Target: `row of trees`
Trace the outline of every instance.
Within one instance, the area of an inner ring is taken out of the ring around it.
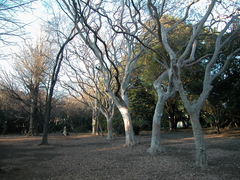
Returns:
[[[219,128],[222,120],[220,115],[224,109],[229,112],[229,121],[239,123],[238,114],[236,109],[237,101],[230,102],[230,98],[216,87],[228,84],[232,78],[231,85],[235,89],[239,88],[239,79],[235,78],[239,63],[239,13],[235,2],[211,0],[211,2],[205,1],[181,2],[172,0],[154,1],[140,1],[136,2],[128,0],[118,1],[67,1],[57,1],[62,13],[61,18],[55,16],[47,26],[46,31],[47,37],[44,41],[33,48],[27,47],[28,51],[18,56],[24,70],[20,70],[20,64],[17,65],[18,79],[22,81],[20,86],[9,88],[14,92],[21,87],[25,88],[22,92],[29,94],[30,132],[34,129],[34,118],[38,109],[39,90],[43,85],[46,89],[45,111],[45,119],[42,144],[46,144],[55,86],[59,79],[59,73],[64,73],[61,83],[63,89],[64,87],[74,99],[90,108],[92,112],[93,134],[99,126],[98,119],[98,112],[102,113],[107,121],[108,140],[113,138],[113,122],[115,106],[122,117],[127,147],[139,143],[135,141],[133,124],[149,124],[149,119],[152,119],[152,125],[144,128],[152,128],[152,135],[151,144],[148,152],[152,154],[164,152],[161,142],[160,129],[164,117],[170,118],[171,129],[175,128],[177,121],[184,120],[183,113],[187,114],[190,119],[194,135],[196,150],[196,166],[207,167],[206,150],[200,118],[201,112],[213,114]],[[13,80],[12,76],[7,82],[5,87],[11,87]],[[208,107],[207,111],[202,111],[204,104]],[[230,92],[234,97],[238,91]],[[213,112],[208,110],[211,105]],[[221,8],[221,15],[217,10]],[[229,71],[225,70],[231,65]],[[154,85],[155,91],[150,87]],[[209,96],[211,89],[213,94]],[[154,109],[152,104],[156,104]]]
[[[202,128],[199,120],[201,110],[206,101],[213,86],[213,82],[225,71],[231,60],[235,58],[240,50],[237,44],[239,33],[239,26],[234,25],[238,23],[239,13],[236,5],[233,1],[229,9],[229,2],[212,0],[211,2],[192,1],[192,3],[175,1],[127,1],[115,2],[114,7],[108,2],[101,1],[95,3],[88,1],[73,1],[67,1],[59,2],[59,4],[75,26],[77,32],[80,39],[92,52],[99,65],[98,71],[100,71],[105,90],[109,98],[114,102],[121,114],[124,122],[126,139],[126,145],[132,145],[136,144],[134,137],[132,122],[129,110],[129,102],[127,91],[130,85],[130,76],[136,63],[143,55],[148,54],[161,65],[158,71],[160,75],[154,82],[154,86],[157,93],[158,97],[153,118],[151,147],[148,150],[149,153],[154,154],[165,151],[161,145],[160,130],[164,107],[167,101],[178,93],[190,118],[194,135],[196,148],[196,166],[207,167],[206,150]],[[202,83],[198,94],[194,96],[189,96],[186,83],[186,78],[183,74],[184,70],[195,65],[200,65],[204,68],[201,81]],[[218,7],[229,16],[224,16],[217,11]],[[203,9],[197,7],[197,6],[205,7]],[[221,60],[222,64],[217,63]],[[185,31],[179,35],[183,30]]]
[[[12,133],[22,134],[30,136],[42,134],[43,130],[45,110],[45,92],[41,91],[38,101],[37,107],[37,111],[34,117],[32,119],[30,98],[29,94],[25,94],[20,92],[14,92],[22,95],[21,96],[22,100],[17,99],[11,92],[7,91],[4,87],[1,90],[1,101],[0,108],[1,106],[0,115],[0,132],[2,135]],[[67,126],[69,132],[87,132],[91,130],[91,111],[74,99],[70,97],[68,98],[54,99],[52,106],[52,114],[50,120],[48,124],[48,133],[58,132],[62,132],[64,126]]]

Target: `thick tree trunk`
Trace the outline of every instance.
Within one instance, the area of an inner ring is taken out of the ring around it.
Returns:
[[[125,134],[126,140],[126,144],[124,145],[128,146],[131,146],[136,145],[136,141],[135,141],[133,128],[130,114],[128,109],[127,108],[122,106],[123,107],[119,107],[119,110],[122,116],[124,122]]]
[[[111,98],[121,114],[124,123],[125,135],[126,141],[125,146],[131,146],[136,145],[136,141],[135,140],[133,128],[131,117],[128,107],[128,106],[124,100],[126,98],[127,98],[127,94],[125,94],[121,93],[126,97],[118,97],[110,91],[109,90],[108,94],[110,98]]]
[[[203,131],[199,120],[199,113],[195,112],[188,114],[190,115],[190,119],[192,124],[192,128],[194,136],[196,151],[196,155],[195,166],[198,167],[204,168],[207,167],[208,163],[207,165],[206,148],[206,147],[204,139]]]
[[[159,97],[156,105],[154,114],[153,118],[152,131],[152,135],[150,148],[146,151],[151,154],[156,154],[160,153],[165,152],[165,149],[162,147],[161,142],[161,120],[163,115],[163,111],[166,100],[161,94],[158,94],[158,98]]]
[[[125,131],[126,140],[126,144],[124,145],[128,146],[131,146],[136,145],[136,141],[135,140],[133,128],[131,116],[128,107],[129,109],[129,101],[128,96],[126,92],[126,90],[124,87],[121,91],[121,96],[126,106],[127,107],[123,106],[119,107],[119,110],[123,118]]]
[[[31,91],[31,100],[30,109],[30,113],[29,128],[28,135],[32,136],[34,135],[38,135],[37,122],[37,109],[38,93],[38,85],[37,88],[31,89],[32,93]]]
[[[162,147],[161,142],[161,120],[163,115],[163,111],[165,104],[169,98],[170,98],[174,95],[176,91],[172,86],[172,82],[170,81],[167,89],[164,89],[162,86],[162,81],[167,77],[168,73],[166,70],[165,72],[160,75],[154,83],[154,88],[156,89],[158,96],[158,100],[156,105],[154,114],[153,118],[152,133],[151,145],[147,152],[151,154],[156,154],[160,153],[165,152],[165,149]],[[171,73],[170,69],[169,72]]]

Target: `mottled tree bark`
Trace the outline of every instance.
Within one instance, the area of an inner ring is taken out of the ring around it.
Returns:
[[[195,112],[194,112],[190,114],[190,118],[192,126],[192,128],[194,136],[195,146],[196,150],[195,165],[196,167],[200,167],[203,168],[207,166],[208,165],[207,160],[206,152],[206,148],[203,131],[199,120],[199,113]]]
[[[107,138],[105,139],[110,140],[114,139],[113,132],[112,120],[112,116],[110,116],[106,118],[107,120],[107,132],[108,130]]]
[[[134,135],[133,127],[131,117],[129,111],[127,107],[121,106],[122,107],[118,107],[121,114],[123,118],[124,123],[125,135],[126,141],[125,145],[127,146],[131,146],[136,145],[136,143]]]
[[[158,100],[156,105],[154,114],[153,118],[152,129],[152,135],[150,148],[146,151],[151,154],[156,154],[160,153],[165,152],[165,149],[162,147],[161,142],[161,120],[163,115],[163,111],[166,100],[167,99],[162,96],[164,95],[158,94]]]
[[[146,151],[151,154],[155,154],[165,152],[165,149],[162,147],[161,142],[161,120],[163,116],[163,111],[165,104],[169,98],[170,98],[174,95],[176,91],[173,87],[172,76],[172,72],[170,68],[168,71],[166,71],[160,75],[154,83],[154,86],[157,92],[158,96],[158,100],[156,105],[154,114],[153,118],[152,131],[152,135],[150,148]],[[166,79],[168,81],[168,85],[167,87],[163,87],[162,84]]]

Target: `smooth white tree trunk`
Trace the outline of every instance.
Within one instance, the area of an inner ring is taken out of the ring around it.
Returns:
[[[152,135],[150,148],[146,151],[151,154],[156,154],[160,153],[165,152],[165,149],[162,147],[161,142],[161,121],[163,116],[163,112],[166,101],[175,94],[176,90],[173,87],[172,78],[172,72],[170,68],[168,71],[166,71],[159,76],[154,83],[154,88],[156,89],[158,96],[158,100],[156,105],[154,114],[153,118],[152,131]],[[162,82],[165,80],[166,76],[168,80],[169,78],[169,83],[167,87],[162,87]]]
[[[156,105],[154,114],[153,118],[152,129],[152,135],[150,148],[146,151],[151,154],[156,154],[160,153],[165,152],[165,149],[162,147],[161,142],[161,120],[163,115],[163,111],[166,100],[167,99],[162,96],[164,95],[158,94],[158,100]]]
[[[134,134],[132,122],[131,116],[129,111],[128,106],[124,100],[126,98],[128,99],[127,94],[123,93],[120,94],[125,95],[127,96],[125,97],[121,96],[119,98],[119,96],[117,97],[112,91],[108,91],[108,94],[110,98],[111,98],[118,109],[122,117],[124,124],[125,135],[126,141],[125,146],[132,146],[137,144],[135,139]]]
[[[107,132],[108,130],[107,138],[105,139],[110,140],[114,139],[113,133],[112,120],[112,116],[110,117],[105,118],[107,119]]]
[[[96,134],[97,126],[97,114],[95,110],[93,110],[92,113],[92,134]]]
[[[198,167],[204,168],[205,167],[208,165],[207,160],[206,152],[206,148],[203,131],[199,119],[199,113],[197,112],[193,112],[188,115],[190,115],[191,125],[192,123],[192,128],[194,136],[196,152],[195,166]]]
[[[98,108],[102,114],[103,114],[106,119],[107,123],[107,138],[105,139],[110,140],[114,139],[113,130],[113,118],[115,110],[115,106],[112,100],[110,99],[108,99],[104,102],[106,103],[102,103]],[[105,106],[101,106],[104,104],[106,105]]]
[[[184,106],[186,109],[190,117],[195,143],[196,153],[195,166],[203,168],[207,167],[208,163],[207,162],[206,147],[204,139],[204,136],[201,124],[200,123],[199,116],[200,118],[200,112],[212,88],[212,87],[208,81],[205,81],[202,92],[197,100],[195,100],[191,102],[189,101],[182,84],[179,80],[178,83],[178,87],[181,98],[183,100]]]
[[[127,146],[131,146],[136,145],[136,143],[134,135],[133,127],[130,114],[128,108],[123,106],[119,107],[118,108],[122,116],[124,123],[125,135],[126,141],[125,145]]]

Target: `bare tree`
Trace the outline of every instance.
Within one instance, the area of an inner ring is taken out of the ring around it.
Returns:
[[[23,23],[21,19],[18,18],[19,14],[27,11],[31,9],[31,4],[36,0],[23,0],[18,2],[18,1],[5,0],[0,2],[0,37],[1,49],[3,45],[8,45],[12,43],[16,42],[16,38],[23,38],[22,35],[25,34],[23,30],[24,28],[27,24]]]
[[[1,102],[0,107],[1,112],[3,115],[0,121],[1,127],[0,133],[3,134],[8,133],[12,133],[11,129],[12,125],[18,126],[18,129],[17,129],[19,133],[26,133],[27,129],[25,128],[27,124],[26,122],[28,118],[29,114],[25,112],[28,110],[27,103],[27,98],[28,98],[25,93],[20,91],[14,83],[13,84],[9,84],[10,80],[6,74],[5,74],[3,79],[1,79],[1,85],[0,83],[1,88],[0,93]],[[3,71],[2,74],[4,73]]]
[[[183,101],[184,105],[190,116],[193,130],[196,148],[196,158],[195,165],[201,167],[207,167],[206,150],[203,133],[199,119],[200,111],[211,90],[213,80],[221,74],[226,69],[229,62],[232,59],[240,52],[240,48],[234,49],[228,47],[234,39],[239,38],[239,27],[232,29],[230,28],[239,16],[238,10],[233,1],[220,1],[214,0],[210,2],[200,1],[183,2],[176,1],[154,1],[148,0],[146,4],[142,1],[137,3],[131,1],[132,5],[139,13],[139,17],[143,17],[138,7],[146,7],[148,14],[150,20],[148,24],[140,18],[139,22],[149,35],[153,37],[155,43],[160,45],[164,48],[164,52],[156,50],[150,46],[145,44],[149,51],[157,54],[156,60],[167,70],[153,83],[158,93],[158,102],[155,111],[153,122],[153,126],[151,146],[147,152],[154,153],[161,152],[160,139],[160,125],[164,104],[177,90]],[[189,99],[182,81],[185,78],[181,76],[181,72],[186,67],[192,66],[199,63],[206,64],[205,73],[203,80],[203,84],[202,91],[198,98],[194,100]],[[192,30],[188,38],[184,40],[184,44],[179,48],[170,40],[171,35],[179,32],[182,23],[185,23],[185,28],[191,28]],[[197,51],[204,45],[210,45],[214,44],[212,52],[203,52]],[[180,19],[171,25],[171,21],[163,21],[165,16],[174,16]],[[225,58],[224,65],[217,65],[218,58]],[[226,49],[228,49],[227,57],[222,56]],[[205,41],[205,38],[211,36],[211,42]],[[218,9],[221,9],[222,14],[218,14]],[[147,17],[145,12],[144,17]]]
[[[98,66],[93,54],[88,47],[79,41],[75,41],[72,45],[73,52],[73,59],[68,59],[67,63],[67,67],[71,67],[66,69],[66,75],[68,76],[68,80],[64,83],[64,87],[69,90],[70,95],[76,98],[79,102],[83,103],[89,107],[92,111],[92,134],[96,134],[101,127],[98,119],[99,111],[104,115],[107,121],[107,126],[108,134],[107,139],[113,139],[112,123],[112,119],[114,114],[114,104],[112,100],[107,96],[105,86],[104,88],[103,80],[99,74]]]
[[[118,29],[124,29],[133,35],[139,31],[135,23],[132,23],[135,16],[131,16],[127,19],[125,19],[125,8],[120,3],[112,14],[107,14],[107,8],[110,4],[100,1],[102,2],[77,1],[73,0],[71,1],[63,1],[64,6],[59,2],[63,9],[75,25],[79,35],[92,51],[99,62],[99,71],[102,75],[107,94],[113,101],[123,117],[126,139],[126,144],[127,146],[136,144],[130,113],[128,109],[129,105],[127,93],[128,88],[131,86],[130,81],[130,75],[134,68],[136,62],[143,52],[140,48],[137,50],[135,49],[136,41],[133,37],[128,35],[129,34],[118,33]],[[113,20],[118,26],[112,31]]]
[[[46,106],[44,123],[43,134],[41,145],[48,144],[48,137],[47,139],[48,131],[48,126],[50,118],[51,112],[51,108],[52,100],[54,92],[54,88],[58,80],[58,77],[64,56],[64,51],[67,45],[76,35],[74,32],[74,28],[75,29],[74,27],[70,33],[63,42],[62,44],[57,44],[59,45],[59,49],[56,55],[52,72],[51,73],[50,85],[49,88],[46,99]],[[60,39],[60,36],[59,37]]]
[[[40,38],[39,42],[36,43],[36,45],[30,45],[26,43],[26,47],[22,48],[22,50],[18,53],[16,57],[17,59],[14,66],[15,71],[17,75],[14,77],[17,79],[21,82],[21,85],[25,87],[29,94],[30,100],[30,111],[29,130],[28,134],[31,135],[38,134],[37,129],[37,119],[39,91],[40,85],[44,83],[46,76],[46,72],[48,69],[48,63],[51,52],[50,49],[50,45],[45,42],[47,38]]]
[[[13,71],[9,72],[2,71],[2,84],[8,92],[11,97],[17,100],[29,108],[24,108],[29,115],[29,125],[28,134],[31,135],[38,134],[37,123],[39,103],[39,89],[41,84],[45,81],[46,73],[49,67],[48,65],[48,61],[51,53],[50,52],[49,44],[45,42],[46,38],[42,38],[35,44],[25,43],[25,46],[21,47],[19,52],[13,57],[14,59]],[[22,97],[22,93],[25,93],[26,97]]]
[[[153,154],[164,151],[161,145],[160,136],[161,119],[163,114],[164,103],[178,91],[190,116],[193,130],[196,148],[196,166],[207,167],[206,150],[203,133],[199,120],[199,113],[212,88],[212,83],[227,67],[230,60],[237,56],[240,50],[239,48],[231,48],[230,43],[239,38],[239,26],[235,26],[239,20],[239,10],[235,1],[219,1],[215,0],[209,1],[200,0],[186,1],[169,0],[145,1],[138,1],[124,0],[119,6],[115,1],[114,8],[103,6],[109,3],[101,1],[97,3],[93,3],[89,1],[63,1],[65,6],[62,8],[73,22],[81,37],[99,60],[100,64],[100,70],[103,74],[105,86],[108,87],[107,93],[111,97],[122,114],[125,124],[126,140],[126,144],[134,144],[135,141],[132,135],[131,122],[128,110],[128,100],[123,98],[125,87],[129,85],[128,81],[125,81],[124,75],[128,76],[135,61],[141,54],[141,48],[150,53],[155,60],[160,63],[165,70],[160,70],[160,75],[154,83],[154,86],[158,94],[158,101],[155,110],[153,121],[153,127],[151,145],[148,151]],[[205,73],[203,80],[202,91],[197,99],[188,99],[181,74],[184,68],[199,64],[205,65]],[[171,40],[172,34],[178,34],[184,27],[190,29],[190,33],[178,46]],[[114,63],[121,57],[122,49],[128,49],[125,64],[125,71],[119,71],[120,63]],[[121,37],[127,40],[125,48],[119,45],[121,41],[117,37]],[[214,45],[211,51],[200,51],[201,46],[208,47]],[[219,58],[226,60],[221,64],[216,64]],[[138,51],[136,51],[136,41],[140,43]],[[165,16],[174,17],[166,21]],[[162,47],[162,50],[157,50],[156,46]],[[102,36],[103,34],[109,38],[108,40]],[[211,37],[211,40],[206,40],[206,37]],[[176,17],[177,21],[171,21]],[[124,73],[120,82],[121,74]],[[106,26],[106,21],[110,28]],[[127,62],[131,62],[128,67]],[[119,50],[115,47],[121,47]],[[221,9],[221,13],[217,10]],[[152,39],[151,43],[148,41]]]
[[[196,63],[203,59],[207,61],[202,87],[202,91],[198,98],[194,100],[189,99],[187,95],[186,91],[180,78],[180,70],[176,74],[177,78],[176,85],[182,99],[185,107],[189,114],[192,125],[194,135],[196,150],[196,159],[195,166],[205,167],[207,166],[206,149],[202,128],[199,120],[200,112],[213,86],[212,85],[213,81],[225,71],[230,61],[236,57],[240,53],[240,48],[231,49],[227,56],[223,57],[224,51],[229,50],[229,46],[234,40],[239,39],[240,26],[232,31],[228,32],[234,21],[240,16],[235,7],[233,11],[228,18],[218,19],[214,16],[212,20],[214,23],[210,25],[209,30],[213,30],[214,28],[213,24],[219,21],[224,22],[223,26],[218,33],[217,37],[212,40],[214,44],[214,49],[211,54],[206,54],[198,59],[196,58],[196,54],[195,52],[197,48],[196,44],[197,38],[191,43],[191,56],[187,59],[179,59],[177,65],[177,69],[180,69],[184,66],[191,65],[192,63]],[[204,23],[204,18],[207,18],[208,14],[209,16],[213,10],[214,6],[220,8],[224,8],[225,5],[223,0],[222,4],[215,4],[218,2],[213,0],[209,6],[208,10],[203,18],[196,27],[196,29],[200,28],[202,23]],[[220,58],[224,60],[223,65],[217,65],[217,60]],[[194,35],[198,32],[194,32],[192,38]]]

